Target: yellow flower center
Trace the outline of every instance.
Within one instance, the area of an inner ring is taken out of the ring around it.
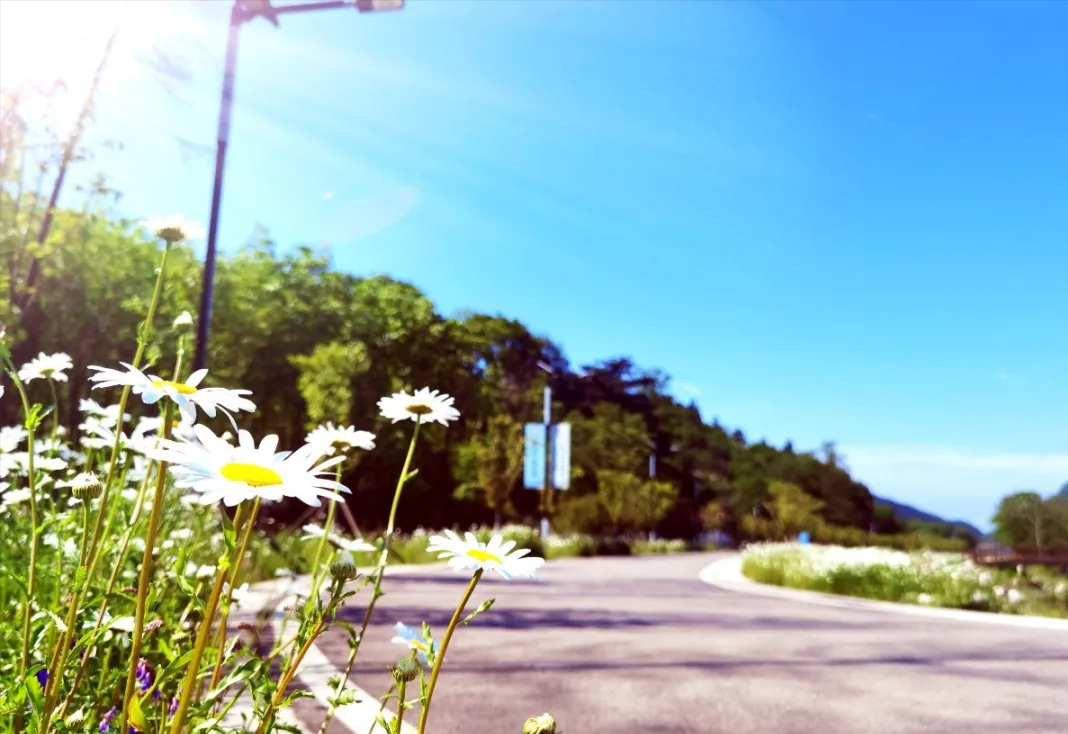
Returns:
[[[470,549],[465,553],[470,557],[482,563],[493,562],[500,564],[503,562],[499,556],[482,549]]]
[[[169,387],[184,395],[192,394],[197,392],[197,388],[184,383],[160,380],[154,380],[152,384],[157,388],[164,387]]]
[[[241,482],[253,487],[273,486],[283,484],[282,477],[273,470],[258,465],[245,463],[228,463],[221,468],[220,472],[226,479],[237,482]]]
[[[414,649],[418,651],[426,653],[429,652],[429,648],[424,642],[420,640],[413,639],[409,641],[409,645],[410,649]]]
[[[433,412],[433,408],[431,406],[424,404],[415,403],[407,405],[407,412],[417,415],[426,415]]]

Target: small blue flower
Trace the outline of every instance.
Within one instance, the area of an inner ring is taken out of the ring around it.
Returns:
[[[47,686],[49,678],[49,672],[47,668],[40,668],[36,673],[36,678],[41,688],[43,689]]]
[[[179,703],[179,699],[177,697],[173,697],[168,710],[168,716],[173,717],[177,711]]]

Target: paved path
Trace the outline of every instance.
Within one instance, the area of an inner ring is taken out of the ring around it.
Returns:
[[[1068,633],[899,615],[882,611],[827,607],[715,588],[698,580],[700,571],[718,557],[712,553],[615,559],[569,559],[548,562],[537,582],[488,580],[479,586],[471,605],[495,595],[496,607],[454,636],[430,718],[430,734],[518,734],[525,718],[549,710],[568,734],[980,734],[1065,734],[1068,730]],[[401,620],[415,627],[425,618],[439,637],[467,579],[437,566],[388,579],[352,680],[376,696],[391,683],[385,668],[402,650],[389,642],[392,624]],[[322,639],[323,652],[340,667],[348,650],[339,635]],[[345,616],[357,620],[363,610],[354,604]],[[349,730],[336,722],[329,734],[344,734]],[[314,711],[306,710],[309,725],[319,723]]]

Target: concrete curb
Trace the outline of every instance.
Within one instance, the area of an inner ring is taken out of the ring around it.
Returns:
[[[281,640],[286,615],[279,610],[293,602],[297,594],[310,588],[310,575],[261,582],[250,587],[242,612],[268,618],[275,640]],[[356,734],[375,734],[384,731],[375,721],[380,709],[389,721],[396,715],[388,705],[383,711],[379,698],[348,681],[345,687],[355,693],[359,701],[336,709],[334,718]],[[312,644],[299,668],[296,677],[320,704],[327,706],[331,691],[328,681],[332,676],[341,674],[342,670],[333,664],[317,644]],[[385,577],[406,575],[426,571],[426,564],[386,566]],[[311,730],[300,721],[290,707],[279,712],[280,719],[308,734],[317,734],[317,730]],[[247,711],[238,711],[240,704],[230,712],[237,717],[231,724],[240,726],[240,715]],[[406,722],[401,727],[402,734],[416,734],[416,729]],[[360,569],[361,574],[371,574],[375,569]]]
[[[1007,615],[966,610],[947,609],[900,603],[851,598],[818,592],[777,587],[759,583],[745,577],[741,571],[742,558],[740,554],[732,557],[716,561],[703,569],[699,575],[700,580],[710,585],[729,591],[759,595],[824,606],[925,617],[946,621],[988,624],[1059,631],[1068,633],[1068,620],[1042,617]]]

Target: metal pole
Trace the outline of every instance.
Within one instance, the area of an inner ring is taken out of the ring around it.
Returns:
[[[649,459],[649,475],[650,479],[656,479],[656,456],[655,452],[650,454]]]
[[[551,473],[552,469],[551,444],[550,438],[551,434],[551,386],[547,384],[544,390],[543,418],[546,430],[546,468],[542,493],[541,537],[546,538],[549,534],[549,523],[548,514],[550,510],[551,494]]]
[[[218,227],[223,180],[223,175],[230,128],[236,60],[240,25],[244,18],[239,2],[235,0],[231,13],[225,62],[220,113],[218,129],[214,179],[203,279],[198,318],[196,346],[193,370],[205,368],[213,303]]]

